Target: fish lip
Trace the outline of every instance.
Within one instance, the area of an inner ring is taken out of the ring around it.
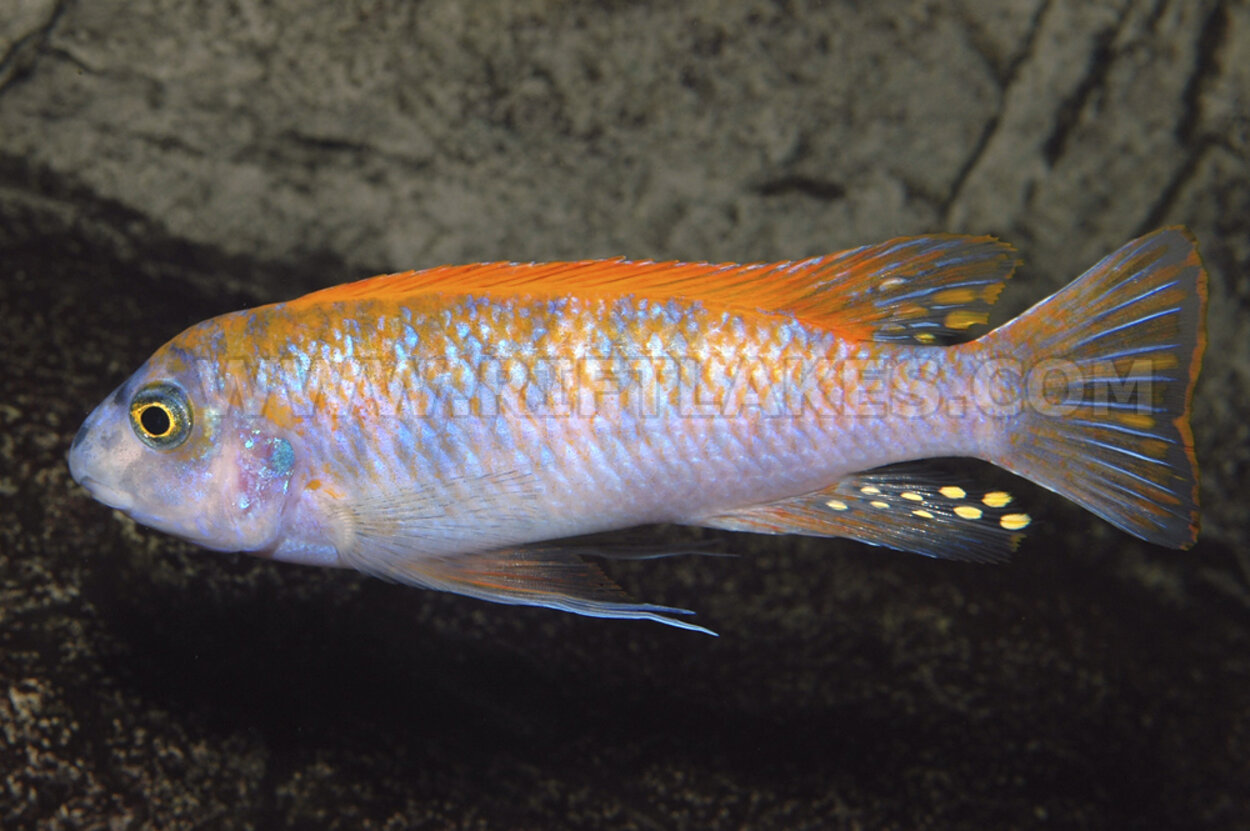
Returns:
[[[121,492],[94,478],[89,475],[84,475],[78,481],[94,499],[112,508],[120,510],[128,510],[129,502]]]

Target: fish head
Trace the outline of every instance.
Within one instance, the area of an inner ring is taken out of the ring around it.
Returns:
[[[232,399],[227,369],[219,361],[198,359],[175,340],[165,346],[108,397],[87,418],[74,439],[67,458],[72,477],[102,503],[119,510],[140,523],[215,550],[263,552],[273,547],[278,539],[296,460],[290,439],[264,418],[246,413]]]

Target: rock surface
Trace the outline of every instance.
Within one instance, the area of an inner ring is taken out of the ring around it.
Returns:
[[[1245,554],[1250,425],[1250,5],[1242,0],[1042,0],[854,3],[318,2],[229,3],[0,1],[0,486],[0,823],[6,828],[1244,828],[1250,821],[1250,557]],[[82,416],[166,337],[204,317],[370,273],[454,261],[624,255],[734,260],[797,257],[932,229],[997,234],[1021,247],[1027,264],[1004,301],[1004,316],[1039,298],[1133,235],[1174,222],[1195,230],[1211,271],[1210,347],[1194,416],[1204,476],[1204,539],[1184,555],[1144,546],[1040,490],[1027,495],[1046,518],[1013,565],[995,568],[927,561],[847,543],[723,536],[744,558],[613,564],[613,574],[641,598],[695,608],[722,638],[477,603],[332,573],[204,553],[110,515],[70,482],[63,456]]]

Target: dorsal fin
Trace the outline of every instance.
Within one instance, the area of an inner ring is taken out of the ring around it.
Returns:
[[[664,301],[677,299],[700,302],[707,306],[792,316],[808,324],[833,330],[847,339],[939,343],[966,337],[969,326],[987,323],[988,312],[1019,261],[1012,247],[987,236],[934,235],[904,238],[805,260],[747,264],[632,261],[624,258],[546,263],[497,262],[435,268],[384,275],[315,292],[287,304],[294,307],[370,299],[398,301],[426,294],[633,297]]]

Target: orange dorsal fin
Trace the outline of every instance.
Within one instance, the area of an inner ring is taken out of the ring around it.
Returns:
[[[933,235],[904,238],[805,260],[746,264],[633,261],[624,258],[546,263],[497,262],[435,268],[384,275],[315,292],[291,302],[291,307],[365,300],[401,301],[415,296],[433,294],[465,295],[634,297],[661,301],[677,299],[758,313],[789,315],[813,326],[830,329],[849,339],[939,343],[965,338],[968,327],[987,323],[989,309],[1019,261],[1012,247],[987,236]]]

